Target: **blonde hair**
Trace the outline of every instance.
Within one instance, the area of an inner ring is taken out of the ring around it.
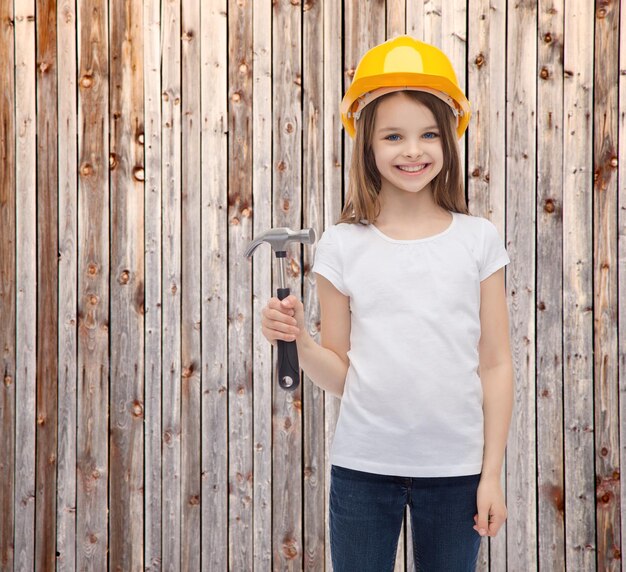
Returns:
[[[388,94],[378,98],[363,108],[359,120],[355,122],[356,133],[349,173],[349,185],[346,203],[337,223],[374,223],[380,213],[380,203],[378,197],[381,187],[381,180],[372,149],[372,138],[375,124],[376,110],[381,101],[401,93],[424,105],[433,113],[439,129],[443,153],[443,165],[441,170],[431,183],[433,197],[436,204],[450,211],[469,214],[465,196],[455,124],[455,118],[449,106],[438,98],[425,92],[407,90]]]

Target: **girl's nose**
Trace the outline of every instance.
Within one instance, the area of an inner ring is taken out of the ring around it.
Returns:
[[[405,148],[403,154],[408,158],[416,158],[422,155],[422,151],[418,141],[412,140],[407,139]]]

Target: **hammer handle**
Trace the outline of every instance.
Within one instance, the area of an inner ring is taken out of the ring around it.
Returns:
[[[295,390],[299,386],[300,380],[300,370],[297,350],[297,346],[295,341],[288,342],[283,340],[277,340],[278,344],[278,380],[280,387],[286,390],[291,391]],[[278,300],[284,300],[290,293],[290,288],[278,288],[277,293]]]

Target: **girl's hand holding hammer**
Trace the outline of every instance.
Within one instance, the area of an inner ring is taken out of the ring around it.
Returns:
[[[304,318],[304,309],[302,301],[294,295],[290,295],[281,301],[276,297],[272,297],[266,306],[262,311],[262,332],[264,336],[272,345],[276,345],[276,340],[280,339],[289,342],[297,340],[305,331]]]

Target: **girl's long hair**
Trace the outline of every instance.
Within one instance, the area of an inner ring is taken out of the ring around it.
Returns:
[[[450,211],[469,214],[465,196],[454,118],[451,108],[436,96],[425,92],[407,90],[400,92],[395,92],[379,97],[363,108],[359,120],[355,122],[356,134],[349,174],[349,184],[347,200],[337,223],[359,223],[366,224],[375,222],[380,212],[379,194],[381,187],[381,177],[376,165],[371,143],[375,124],[376,110],[382,100],[403,93],[430,109],[436,120],[439,129],[443,153],[443,167],[431,183],[433,197],[436,204]]]

